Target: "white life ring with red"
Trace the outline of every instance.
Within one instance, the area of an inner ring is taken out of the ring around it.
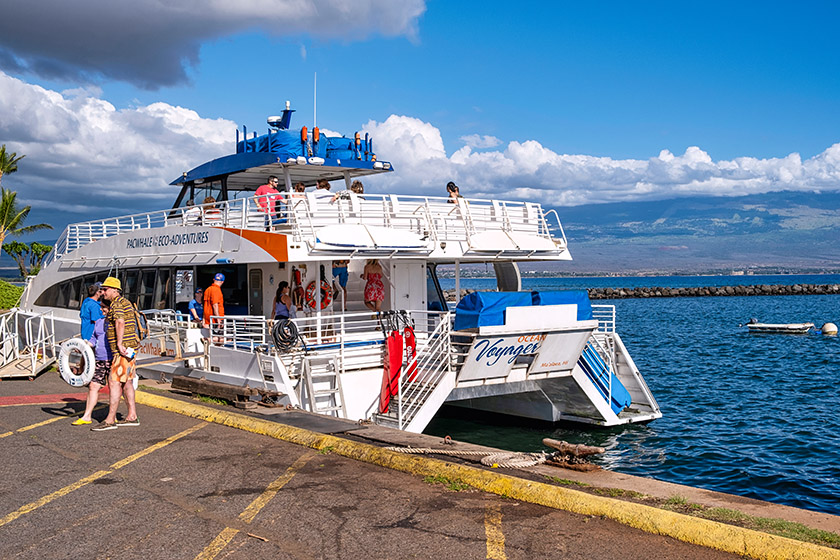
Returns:
[[[95,360],[93,350],[87,342],[79,338],[71,338],[60,345],[58,357],[58,367],[61,378],[74,387],[81,387],[87,385],[91,380],[93,376],[95,368]],[[72,371],[70,363],[70,356],[74,353],[80,354],[80,368],[76,371]]]
[[[329,284],[326,280],[321,280],[321,304],[320,308],[322,310],[329,306],[332,300],[332,291]],[[316,306],[316,282],[312,280],[306,289],[304,299],[305,304],[310,308],[314,309]]]

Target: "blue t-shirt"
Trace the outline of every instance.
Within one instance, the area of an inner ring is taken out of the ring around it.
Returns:
[[[202,321],[204,313],[203,312],[203,304],[194,298],[189,302],[189,311],[195,309],[198,316],[198,321]],[[191,312],[190,314],[189,320],[195,320]]]
[[[93,334],[95,324],[98,319],[104,318],[101,308],[100,303],[89,297],[83,301],[80,312],[81,324],[81,338],[84,340],[89,340]]]

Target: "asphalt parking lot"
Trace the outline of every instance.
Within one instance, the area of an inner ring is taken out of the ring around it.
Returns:
[[[0,558],[137,558],[150,559],[235,558],[527,558],[609,559],[642,556],[669,559],[735,558],[733,555],[642,532],[604,518],[574,514],[359,462],[324,450],[317,451],[264,436],[140,405],[140,425],[100,433],[69,424],[84,405],[66,394],[85,395],[45,375],[34,381],[0,382],[0,448],[3,482],[0,492]],[[105,416],[104,402],[94,416],[99,419]]]

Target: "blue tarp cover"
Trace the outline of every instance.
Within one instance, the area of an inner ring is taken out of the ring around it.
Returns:
[[[569,290],[567,291],[552,291],[540,292],[536,291],[532,292],[532,299],[533,305],[549,305],[572,304],[577,304],[577,320],[580,321],[593,319],[592,307],[586,290]]]
[[[454,330],[460,330],[468,328],[476,328],[480,326],[505,325],[505,310],[512,306],[532,306],[531,292],[472,292],[461,299],[456,308],[454,326]]]
[[[519,306],[573,304],[577,304],[577,321],[593,319],[591,303],[585,290],[568,290],[570,291],[522,292],[473,292],[461,299],[456,308],[454,330],[459,330],[484,326],[496,326],[505,324],[505,311],[508,306]]]

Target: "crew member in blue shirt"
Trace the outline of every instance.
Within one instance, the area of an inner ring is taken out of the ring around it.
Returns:
[[[201,324],[203,320],[203,290],[200,288],[196,288],[194,295],[195,297],[189,302],[188,306],[190,318],[191,321]]]
[[[92,337],[95,324],[98,319],[104,318],[99,301],[102,294],[100,281],[88,286],[87,290],[89,295],[82,303],[80,312],[81,326],[81,338],[86,341]]]

